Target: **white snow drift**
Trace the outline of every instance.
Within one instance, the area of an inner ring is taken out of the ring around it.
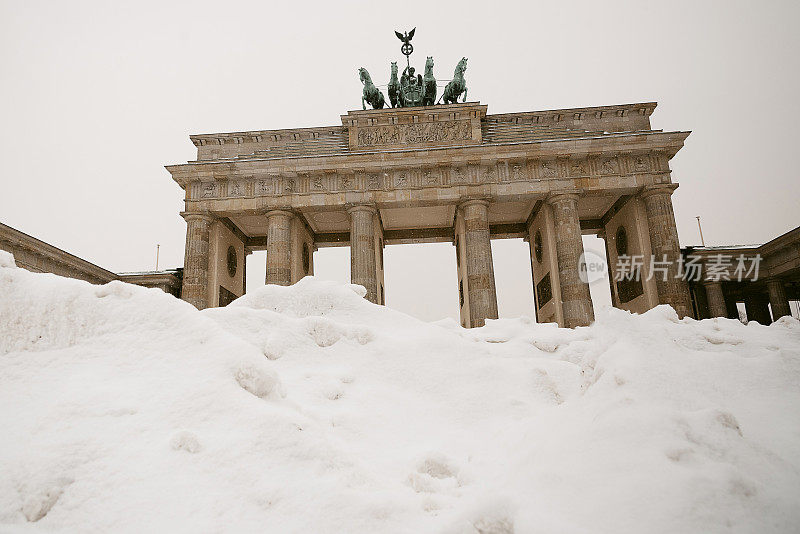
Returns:
[[[159,291],[115,282],[102,286],[16,269],[7,253],[0,258],[0,518],[3,531],[194,532],[243,531],[262,532],[629,533],[794,532],[800,522],[800,322],[786,318],[769,327],[730,320],[678,321],[672,309],[661,306],[639,317],[609,308],[592,327],[567,330],[522,319],[492,321],[482,329],[464,330],[450,320],[429,324],[363,300],[363,288],[307,278],[291,287],[266,286],[222,309],[198,310]]]

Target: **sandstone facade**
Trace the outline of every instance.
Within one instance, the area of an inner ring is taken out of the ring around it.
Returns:
[[[200,308],[220,305],[223,286],[235,296],[244,294],[244,281],[230,285],[235,274],[210,270],[206,249],[214,247],[214,226],[226,227],[238,240],[241,265],[249,251],[267,249],[267,282],[286,284],[313,272],[310,257],[298,273],[293,256],[325,246],[351,246],[351,281],[366,286],[368,299],[383,304],[382,250],[386,244],[451,241],[456,247],[462,325],[477,326],[498,315],[490,239],[522,237],[530,241],[538,319],[571,327],[585,325],[594,320],[587,283],[579,278],[583,232],[615,236],[621,227],[642,256],[681,257],[670,196],[673,185],[668,164],[690,133],[653,130],[649,122],[655,103],[490,115],[480,102],[415,108],[351,111],[341,117],[341,126],[196,135],[190,136],[198,151],[196,160],[166,167],[186,193],[184,213],[187,223],[184,298]],[[612,279],[612,295],[616,305],[642,312],[661,302],[673,305],[681,316],[692,313],[687,284],[678,278],[665,283],[645,282],[639,290],[621,295]]]

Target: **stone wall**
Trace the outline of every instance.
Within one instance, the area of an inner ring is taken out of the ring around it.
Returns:
[[[541,202],[534,217],[530,223],[528,239],[530,247],[533,287],[537,321],[546,323],[553,322],[563,325],[563,315],[560,286],[558,276],[558,267],[552,209],[549,204]]]
[[[210,234],[209,277],[216,282],[209,284],[209,301],[219,305],[221,289],[223,288],[237,297],[242,296],[245,292],[245,250],[244,243],[233,232],[217,220],[211,227]]]
[[[607,243],[607,259],[611,284],[612,298],[616,307],[636,313],[642,313],[659,304],[655,279],[647,275],[650,269],[651,251],[646,216],[640,199],[632,196],[604,224],[603,232]],[[620,249],[630,258],[639,258],[643,260],[641,266],[630,266],[640,271],[639,276],[629,280],[624,279],[630,272],[618,273],[617,269]],[[624,244],[617,240],[622,238]]]
[[[14,255],[17,266],[33,272],[48,273],[83,280],[93,284],[103,284],[116,280],[141,286],[157,288],[177,297],[181,295],[182,269],[158,271],[116,274],[4,224],[0,223],[0,248]]]

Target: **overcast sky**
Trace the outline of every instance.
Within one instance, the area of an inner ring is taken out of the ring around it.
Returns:
[[[116,272],[153,269],[156,243],[161,244],[161,268],[183,265],[185,223],[180,217],[183,194],[162,166],[195,159],[189,134],[341,124],[339,115],[360,107],[361,86],[355,69],[366,66],[378,83],[386,83],[389,61],[402,59],[394,31],[416,28],[414,62],[420,70],[427,55],[435,56],[437,77],[449,78],[458,58],[469,57],[468,94],[496,113],[657,101],[659,105],[651,119],[654,129],[693,130],[684,147],[672,161],[673,179],[681,185],[673,197],[681,245],[700,244],[695,215],[701,215],[706,244],[761,243],[800,225],[797,151],[800,139],[797,2],[408,2],[379,3],[307,2],[46,2],[1,0],[0,5],[0,221]],[[450,244],[388,246],[385,253],[387,304],[426,319],[456,316],[458,303],[454,251]],[[528,245],[519,239],[493,243],[501,317],[533,313]],[[317,276],[344,280],[349,278],[349,248],[321,249],[315,255]],[[253,254],[248,261],[248,287],[264,283],[264,254]],[[594,284],[595,303],[608,303],[608,284]],[[602,252],[602,241],[592,237],[586,245]]]

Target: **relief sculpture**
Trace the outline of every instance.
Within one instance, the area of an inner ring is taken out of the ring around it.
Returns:
[[[451,121],[449,122],[441,122],[421,124],[388,125],[369,128],[363,128],[358,131],[358,146],[369,146],[407,144],[417,144],[433,142],[449,142],[467,140],[472,139],[472,128],[469,121]]]

